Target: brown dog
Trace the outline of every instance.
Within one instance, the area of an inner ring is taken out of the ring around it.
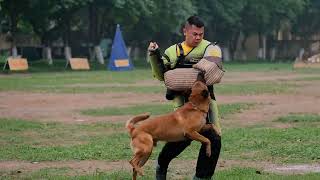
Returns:
[[[206,144],[206,152],[207,156],[211,157],[211,144],[210,140],[198,133],[200,132],[212,128],[219,134],[221,134],[213,124],[206,124],[206,117],[209,109],[210,99],[208,88],[203,82],[197,80],[193,85],[191,90],[191,94],[189,98],[189,101],[172,113],[148,119],[150,115],[146,114],[137,116],[127,121],[126,126],[131,137],[131,146],[135,156],[129,161],[133,168],[133,175],[132,179],[135,180],[138,174],[143,175],[141,167],[145,164],[151,154],[154,145],[159,141],[173,142],[185,140],[187,138]],[[139,121],[140,123],[135,126]]]

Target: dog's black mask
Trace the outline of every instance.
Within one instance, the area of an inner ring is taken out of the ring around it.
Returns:
[[[204,98],[208,98],[209,94],[208,90],[203,90],[201,93],[201,94]]]

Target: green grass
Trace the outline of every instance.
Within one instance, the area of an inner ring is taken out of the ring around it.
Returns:
[[[289,93],[293,93],[295,89],[295,88],[299,87],[295,84],[291,83],[284,83],[278,82],[280,83],[270,82],[244,82],[246,83],[232,84],[219,84],[215,86],[215,91],[216,89],[217,94],[226,95],[230,94],[233,95],[250,95],[269,94],[274,94]]]
[[[129,159],[132,154],[129,144],[130,139],[124,127],[124,123],[102,123],[77,125],[54,123],[44,123],[19,120],[0,119],[0,144],[2,147],[0,150],[0,160],[16,160],[39,161],[81,160],[104,160],[113,161],[123,159]],[[258,127],[236,128],[223,129],[223,142],[222,157],[225,159],[236,159],[259,160],[283,163],[307,163],[319,161],[320,148],[318,145],[319,125],[305,124],[303,126],[284,129],[275,129]],[[179,157],[183,159],[196,159],[200,144],[194,141],[191,146],[184,151]],[[159,143],[152,155],[152,160],[158,154],[164,143]]]
[[[149,104],[137,105],[125,107],[119,108],[121,107],[115,108],[111,108],[113,107],[108,108],[96,109],[91,109],[82,111],[83,114],[93,116],[99,116],[118,115],[133,115],[140,114],[148,112],[152,115],[157,115],[172,112],[173,107],[171,104],[167,103],[165,104]]]
[[[109,146],[113,140],[108,138],[111,136],[115,139],[119,138],[126,142],[125,144],[119,144],[119,146],[127,146],[129,139],[125,133],[123,124],[99,123],[84,125],[66,125],[58,123],[44,123],[10,119],[0,119],[0,145],[4,147],[0,149],[0,160],[7,160],[14,159],[40,161],[48,160],[83,159],[99,159],[100,157],[99,153],[103,152],[103,159],[110,159],[107,154],[112,154],[113,149]],[[120,130],[121,130],[122,134],[114,134]],[[105,148],[110,150],[105,151]]]
[[[93,109],[85,110],[81,111],[83,114],[93,116],[101,116],[122,115],[133,115],[140,114],[148,112],[152,115],[156,115],[168,113],[173,111],[173,106],[170,102],[165,104],[150,104],[136,105],[124,107],[120,107],[114,108],[110,107],[97,109]],[[240,103],[237,103],[233,104],[225,104],[219,105],[220,115],[223,117],[230,114],[238,113],[244,110],[248,109],[254,105],[255,104]]]
[[[247,110],[253,108],[254,108],[255,104],[253,103],[235,103],[231,104],[226,104],[218,105],[219,111],[219,115],[223,118],[224,118],[229,115],[237,113],[241,113],[242,111]]]
[[[120,72],[100,71],[72,71],[45,73],[23,73],[11,75],[3,75],[0,79],[0,84],[4,84],[0,87],[0,91],[7,91],[11,90],[18,91],[43,92],[86,92],[97,91],[96,89],[100,89],[99,91],[103,92],[110,87],[102,86],[113,83],[118,84],[124,84],[122,83],[131,84],[136,83],[136,81],[150,79],[150,74],[149,70],[137,70],[133,71]],[[113,87],[113,89],[107,91],[116,91],[120,89],[128,89],[125,87],[121,88]],[[92,87],[92,85],[103,85],[100,87]],[[130,88],[126,92],[130,92]]]
[[[126,170],[122,170],[107,172],[101,172],[98,170],[90,174],[76,175],[69,175],[66,173],[71,172],[74,174],[74,170],[67,168],[45,168],[26,174],[21,174],[14,172],[10,172],[11,174],[8,173],[1,176],[5,179],[49,179],[62,180],[66,179],[83,180],[92,180],[90,179],[98,180],[103,179],[118,180],[130,180],[132,175],[130,171]],[[311,180],[315,180],[319,179],[320,173],[312,173],[300,175],[301,174],[293,175],[281,175],[262,171],[258,169],[252,168],[244,168],[236,167],[230,169],[224,170],[220,170],[216,171],[214,178],[221,180],[266,180],[298,180],[302,179]],[[144,167],[145,176],[139,176],[138,179],[147,180],[154,179],[154,169],[149,167]],[[186,180],[192,178],[186,176],[184,179]],[[170,172],[169,173],[169,177],[171,177]]]
[[[313,173],[301,175],[280,175],[261,171],[257,169],[251,168],[244,168],[236,167],[238,168],[234,168],[226,170],[218,171],[215,176],[216,179],[235,180],[266,180],[264,179],[271,180],[298,180],[303,179],[314,180],[318,179],[320,174],[318,173]]]
[[[261,62],[263,63],[254,62],[251,62],[247,63],[224,63],[224,68],[228,74],[229,71],[246,72],[261,72],[280,71],[284,71],[288,72],[289,71],[293,71],[293,68],[292,63],[269,63]]]
[[[130,139],[124,127],[124,123],[65,124],[57,123],[47,123],[14,119],[0,119],[0,160],[49,161],[78,160],[99,160],[110,161],[127,160],[131,158],[132,154],[129,144]],[[275,120],[276,122],[295,123],[293,128],[279,129],[257,126],[240,128],[231,126],[223,130],[223,143],[221,155],[222,159],[246,160],[255,162],[264,161],[275,163],[318,163],[320,158],[319,135],[319,115],[313,114],[290,114]],[[138,82],[152,79],[150,68],[138,68],[133,71],[119,72],[106,71],[104,67],[98,65],[89,71],[73,71],[60,68],[65,64],[61,62],[49,68],[41,62],[34,62],[30,67],[30,71],[22,73],[2,73],[0,80],[0,91],[42,92],[59,93],[93,93],[116,92],[155,93],[164,93],[164,86],[147,86],[137,87],[133,85]],[[0,179],[130,179],[131,172],[126,170],[106,172],[96,172],[89,174],[72,176],[69,168],[46,168],[32,173],[19,175],[14,172],[6,172],[0,169]],[[217,94],[250,95],[288,93],[293,93],[295,88],[300,87],[292,81],[275,83],[269,82],[246,82],[242,84],[220,84],[216,86]],[[318,179],[320,174],[290,175],[279,175],[268,173],[256,174],[257,169],[247,168],[235,168],[216,172],[216,179]],[[172,110],[172,104],[159,104],[132,106],[117,108],[108,108],[84,110],[82,113],[93,116],[124,115],[140,114],[148,111],[152,114],[163,114]],[[277,72],[308,74],[318,74],[319,70],[311,69],[292,70],[292,63],[277,63],[273,64],[261,63],[252,63],[248,64],[225,64],[226,72],[246,72],[261,71],[270,73]],[[251,108],[256,104],[238,103],[218,105],[222,117]],[[197,159],[200,143],[194,141],[179,157],[181,159],[191,160]],[[143,179],[153,179],[154,167],[145,167],[147,175]],[[159,142],[150,159],[155,159],[164,144]],[[317,77],[297,78],[297,80],[316,81]]]
[[[259,160],[276,162],[287,163],[300,163],[317,162],[320,158],[320,146],[318,145],[319,129],[319,125],[315,126],[311,124],[305,126],[282,129],[261,128],[257,127],[247,128],[235,128],[224,130],[223,140],[224,144],[222,153],[225,158],[230,159],[240,159]]]
[[[290,114],[287,116],[280,117],[275,121],[282,122],[290,122],[288,123],[302,122],[306,123],[313,122],[320,122],[320,115],[314,114]]]
[[[0,80],[0,91],[13,91],[55,93],[95,93],[118,92],[151,93],[165,93],[165,88],[161,84],[153,86],[134,86],[135,83],[153,79],[150,68],[137,68],[132,71],[124,71],[118,72],[108,71],[105,67],[105,65],[97,65],[97,63],[91,63],[94,65],[92,70],[88,71],[73,71],[64,69],[64,61],[59,60],[52,66],[46,65],[44,61],[31,62],[30,67],[30,71],[21,73],[17,73],[11,72],[2,74]],[[232,84],[226,84],[222,83],[215,86],[218,94],[238,94],[242,95],[246,94],[283,93],[293,92],[298,86],[294,83],[284,82],[277,82],[275,83],[270,81],[268,82],[251,82]],[[264,63],[235,64],[226,64],[226,68],[231,72],[244,71],[250,72],[257,71],[265,71],[278,73],[285,72],[299,73],[301,71],[296,71],[290,70],[291,64],[281,63],[268,64]],[[305,73],[314,73],[314,70],[306,71],[305,69]],[[310,77],[312,81],[319,79],[314,77]]]
[[[117,72],[107,71],[104,66],[103,67],[94,67],[94,69],[89,71],[73,71],[63,69],[64,61],[58,61],[51,67],[41,62],[33,62],[30,66],[31,70],[29,72],[21,73],[12,73],[1,75],[0,82],[4,86],[0,86],[0,91],[14,91],[52,93],[99,93],[122,92],[145,93],[165,93],[165,88],[161,84],[154,86],[134,86],[136,82],[152,79],[151,70],[148,68],[143,69],[138,68],[133,71],[127,71]],[[226,95],[230,94],[235,95],[253,95],[266,94],[293,93],[298,86],[297,84],[288,82],[251,82],[232,84],[217,84],[215,87],[217,94]],[[231,71],[247,71],[249,72],[256,71],[287,72],[291,68],[290,64],[282,63],[269,64],[263,63],[235,64],[227,64],[226,67]],[[308,81],[318,80],[320,78],[314,77],[310,77],[308,78],[301,78]],[[308,71],[304,70],[306,72],[313,73],[313,70]],[[290,70],[294,73],[300,72]],[[301,79],[297,78],[297,82]]]
[[[273,63],[267,62],[249,62],[245,63],[234,62],[230,63],[224,63],[224,68],[226,71],[226,73],[231,72],[267,72],[271,73],[273,72],[277,73],[282,72],[289,72],[303,74],[318,74],[319,72],[319,68],[305,68],[293,69],[293,62],[278,62]]]

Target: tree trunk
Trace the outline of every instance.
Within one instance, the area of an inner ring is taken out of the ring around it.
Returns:
[[[89,59],[92,63],[95,59],[95,55],[94,48],[93,48],[89,46],[88,48],[89,52]]]
[[[223,54],[222,52],[223,58],[223,60],[226,62],[230,62],[231,61],[230,56],[230,52],[228,47],[223,47],[222,50]]]
[[[276,54],[276,49],[273,45],[273,47],[271,47],[270,52],[270,60],[273,61],[275,60]]]
[[[242,39],[241,42],[241,51],[240,56],[241,60],[246,61],[247,59],[247,55],[246,51],[247,51],[246,47],[246,43],[247,41],[248,35],[244,34]]]
[[[100,46],[98,45],[97,44],[94,48],[95,54],[95,56],[100,64],[104,64],[104,60],[102,51]]]
[[[45,47],[45,58],[50,66],[51,65],[53,64],[52,54],[51,47],[47,46],[49,47]]]
[[[139,47],[137,46],[133,48],[132,57],[132,59],[136,59],[135,60],[139,58],[140,56],[140,52],[141,52]]]
[[[265,35],[264,35],[261,33],[259,33],[258,36],[259,42],[259,46],[258,53],[257,55],[258,59],[266,59],[266,39]]]
[[[131,56],[132,54],[131,55],[132,51],[132,46],[128,46],[127,50],[128,52],[128,57],[131,58],[133,57]]]
[[[17,48],[15,44],[12,44],[11,52],[11,56],[15,58],[15,57],[19,57],[18,56]]]
[[[303,55],[305,51],[305,49],[304,48],[300,48],[299,53],[299,59],[302,59]]]
[[[89,44],[93,44],[94,45],[93,49],[89,47],[90,48],[89,52],[91,52],[90,55],[90,61],[96,60],[94,59],[97,58],[97,59],[100,64],[104,64],[103,54],[99,42],[100,44],[100,37],[98,13],[98,6],[95,1],[91,3],[90,3],[88,7],[89,9]]]
[[[267,49],[266,42],[266,37],[267,36],[263,35],[263,49],[262,47],[263,51],[262,50],[263,54],[262,58],[265,59],[266,59],[266,54],[267,50],[265,49]]]
[[[229,51],[231,56],[232,61],[235,57],[235,53],[237,49],[237,46],[239,38],[241,34],[241,31],[238,31],[234,33],[232,37],[228,42]]]
[[[278,31],[279,27],[278,29],[273,32],[273,33],[268,35],[267,38],[266,43],[267,41],[267,46],[271,48],[267,49],[268,51],[267,58],[271,59],[270,60],[270,61],[274,61],[276,58],[277,49],[276,48],[276,43],[277,37],[279,30]]]
[[[69,46],[65,46],[64,48],[64,52],[65,58],[67,61],[71,61],[69,60],[72,58],[71,49]]]

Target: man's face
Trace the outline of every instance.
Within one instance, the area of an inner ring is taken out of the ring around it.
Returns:
[[[202,41],[204,34],[204,27],[198,28],[197,26],[193,25],[185,25],[187,26],[183,29],[185,37],[185,41],[188,46],[194,47],[198,46],[201,41]]]

